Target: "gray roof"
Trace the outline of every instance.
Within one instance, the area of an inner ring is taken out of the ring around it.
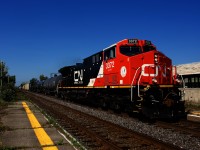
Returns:
[[[183,64],[175,66],[177,67],[177,73],[181,75],[194,74],[200,74],[200,62],[195,62],[193,63]]]

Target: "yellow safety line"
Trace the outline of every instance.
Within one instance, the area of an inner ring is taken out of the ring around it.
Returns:
[[[59,149],[55,146],[54,145],[53,141],[51,139],[47,134],[44,129],[43,129],[35,116],[29,108],[27,104],[24,102],[22,102],[22,104],[26,112],[32,127],[40,143],[43,148],[43,150],[57,150]]]

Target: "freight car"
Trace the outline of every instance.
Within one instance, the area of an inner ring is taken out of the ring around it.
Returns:
[[[181,93],[178,88],[179,84],[176,71],[176,67],[173,66],[171,59],[166,56],[161,52],[157,50],[155,46],[149,40],[128,39],[124,39],[84,59],[82,63],[77,63],[76,65],[64,67],[58,70],[62,74],[62,78],[56,87],[57,95],[65,99],[72,100],[95,105],[100,106],[105,109],[110,108],[119,111],[123,111],[131,113],[133,112],[142,114],[150,118],[171,118],[183,116],[185,115],[185,111],[184,102],[181,98]]]
[[[60,75],[54,75],[54,76],[48,79],[47,79],[44,81],[42,90],[44,90],[42,92],[47,95],[55,95],[56,96],[58,92],[57,89],[58,81],[59,83],[62,78],[62,76]]]

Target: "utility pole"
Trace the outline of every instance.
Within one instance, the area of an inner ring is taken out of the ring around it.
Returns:
[[[3,71],[3,62],[1,60],[1,80],[0,85],[2,89],[2,83]]]

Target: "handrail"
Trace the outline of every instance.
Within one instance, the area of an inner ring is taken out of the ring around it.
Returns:
[[[173,84],[175,84],[176,80],[174,77],[177,77],[177,70],[176,66],[171,66],[173,67],[172,72],[172,76]]]
[[[182,75],[181,76],[180,74],[183,85],[183,91],[182,89],[181,94],[182,98],[186,99],[185,98],[185,82]]]
[[[139,83],[141,79],[142,74],[141,73],[138,81],[138,97],[142,98],[140,96]]]
[[[180,74],[183,85],[184,90],[185,88],[185,82],[182,75],[181,76]]]
[[[133,90],[133,85],[136,75],[138,71],[141,67],[139,67],[137,68],[131,83],[131,103],[133,99],[133,93],[132,88]]]

